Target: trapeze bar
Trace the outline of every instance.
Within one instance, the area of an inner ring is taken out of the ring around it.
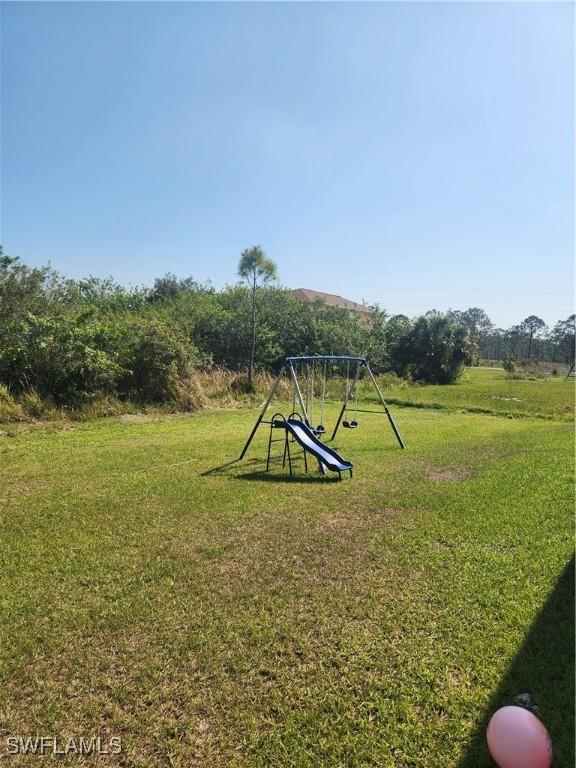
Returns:
[[[296,363],[332,361],[349,361],[358,362],[364,365],[367,365],[367,360],[361,357],[349,356],[325,355],[317,355],[313,356],[286,357],[283,364],[287,366]]]

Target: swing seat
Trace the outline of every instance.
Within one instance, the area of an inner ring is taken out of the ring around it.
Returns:
[[[350,422],[346,420],[342,422],[342,426],[345,428],[350,429],[354,429],[358,426],[358,422],[355,420],[350,421]]]
[[[326,432],[326,429],[323,424],[319,424],[314,431],[314,432],[316,435],[323,434]]]

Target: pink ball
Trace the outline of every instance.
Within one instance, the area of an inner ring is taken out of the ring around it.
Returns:
[[[529,711],[521,707],[513,706],[505,706],[497,711],[490,720],[487,731],[487,740],[490,753],[495,762],[502,768],[549,768],[552,761],[552,744],[547,730],[538,718]]]

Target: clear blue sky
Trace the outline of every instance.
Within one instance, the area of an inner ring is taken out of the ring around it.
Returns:
[[[558,3],[2,3],[2,241],[7,251],[31,264],[48,263],[70,276],[111,275],[123,283],[146,284],[168,271],[221,285],[234,281],[239,254],[247,245],[260,244],[277,263],[283,284],[335,292],[411,315],[433,308],[483,306],[498,325],[507,327],[534,312],[551,324],[571,313],[574,233],[574,5]]]

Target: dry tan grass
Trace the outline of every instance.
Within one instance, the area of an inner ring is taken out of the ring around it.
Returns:
[[[128,423],[145,423],[153,421],[157,418],[154,414],[138,413],[128,413],[120,415],[120,421]]]
[[[269,393],[276,378],[274,374],[263,372],[255,373],[252,390],[248,386],[247,375],[242,372],[230,371],[223,368],[214,368],[206,371],[195,371],[186,379],[180,383],[178,393],[180,402],[185,410],[194,411],[207,407],[213,408],[217,406],[228,408],[262,403]],[[282,380],[277,391],[280,397],[289,398],[291,394],[291,388],[286,380]]]
[[[469,468],[463,467],[459,467],[437,466],[438,467],[433,467],[426,472],[426,478],[431,481],[436,482],[457,482],[465,480],[472,476],[472,472]]]

